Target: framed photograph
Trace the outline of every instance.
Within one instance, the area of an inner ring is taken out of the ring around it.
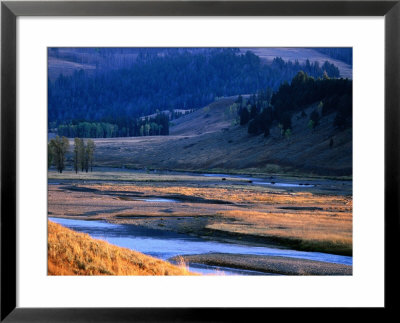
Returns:
[[[398,144],[400,5],[397,1],[209,1],[145,1],[41,2],[3,1],[1,7],[1,139],[1,321],[11,322],[35,320],[60,322],[101,321],[234,321],[237,310],[252,316],[261,311],[282,308],[358,308],[395,309],[390,290],[399,285],[393,260],[398,232]]]

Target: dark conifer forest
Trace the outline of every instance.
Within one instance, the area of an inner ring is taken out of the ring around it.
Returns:
[[[273,122],[277,122],[280,126],[283,134],[292,128],[291,121],[294,114],[301,113],[299,117],[307,117],[303,109],[315,104],[315,108],[311,113],[309,117],[310,123],[310,127],[314,128],[318,126],[320,118],[329,114],[336,112],[334,122],[334,126],[339,129],[347,128],[352,126],[352,81],[347,79],[331,79],[326,76],[321,79],[316,79],[308,75],[304,72],[300,70],[290,83],[284,82],[277,91],[272,94],[265,91],[261,91],[256,95],[251,96],[245,103],[240,96],[236,103],[239,105],[238,113],[240,118],[240,125],[244,125],[248,124],[248,134],[257,134],[264,133],[267,137]]]
[[[73,53],[62,56],[56,48],[50,48],[49,57],[56,59],[63,59],[75,63],[101,66],[94,71],[82,68],[69,75],[60,74],[53,79],[48,79],[48,120],[50,129],[58,129],[58,135],[72,137],[113,137],[159,135],[169,135],[169,119],[176,109],[198,109],[212,102],[218,97],[257,93],[269,89],[274,92],[271,103],[280,111],[288,106],[285,100],[285,91],[294,91],[288,84],[299,71],[303,71],[307,78],[312,78],[315,86],[319,86],[315,80],[324,77],[334,79],[340,77],[339,69],[328,61],[323,64],[307,61],[303,63],[286,61],[278,57],[268,64],[250,51],[244,52],[234,48],[162,49],[115,49],[96,48],[76,49],[76,53],[84,53],[79,62]],[[301,95],[297,99],[294,109],[317,97],[316,90]],[[170,110],[170,114],[161,113]],[[331,103],[338,98],[331,98]],[[110,63],[102,64],[102,60]],[[109,59],[114,56],[114,62]]]

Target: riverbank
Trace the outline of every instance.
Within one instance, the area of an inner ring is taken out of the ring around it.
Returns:
[[[270,274],[289,275],[352,275],[352,265],[336,264],[304,259],[275,256],[248,255],[242,254],[233,254],[209,253],[207,254],[191,255],[180,257],[175,257],[169,260],[176,261],[183,259],[190,267],[190,264],[203,264],[213,266],[229,267],[247,270],[252,270]]]
[[[151,275],[194,275],[188,271],[184,265],[180,266],[176,266],[169,263],[128,249],[115,246],[103,241],[91,238],[88,234],[78,233],[48,220],[48,275]]]

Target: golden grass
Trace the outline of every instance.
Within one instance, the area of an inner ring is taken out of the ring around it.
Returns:
[[[169,263],[128,249],[115,246],[103,241],[91,238],[88,234],[78,233],[74,231],[63,227],[48,220],[48,275],[151,275],[194,275],[187,270],[186,266],[182,261],[181,266],[175,266]]]
[[[277,194],[272,191],[267,193],[265,190],[256,190],[260,188],[251,188],[207,187],[196,187],[172,185],[164,186],[156,186],[149,184],[134,185],[136,184],[127,185],[119,184],[117,190],[124,192],[139,191],[147,195],[172,195],[176,194],[180,195],[200,197],[206,199],[217,199],[235,203],[254,203],[258,202],[280,204],[291,204],[296,205],[309,206],[323,202],[325,204],[332,204],[341,203],[348,206],[351,210],[352,198],[339,195],[326,195],[320,196],[307,192],[299,192],[295,194],[291,193],[280,192]],[[115,190],[115,184],[104,184],[100,185],[78,185],[81,187],[94,188],[101,191],[110,191]]]
[[[256,211],[228,211],[218,213],[223,218],[228,218],[236,220],[228,222],[221,221],[210,224],[206,228],[213,230],[228,232],[238,234],[249,235],[285,240],[290,246],[290,242],[298,248],[306,250],[323,251],[344,254],[352,254],[352,212],[343,212],[332,215],[330,212],[316,211],[318,212],[303,211],[279,213],[279,212],[268,213]]]

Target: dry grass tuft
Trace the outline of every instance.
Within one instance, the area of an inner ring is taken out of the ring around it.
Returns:
[[[194,275],[187,270],[186,265],[176,266],[169,263],[125,248],[121,248],[110,244],[104,241],[93,239],[88,234],[78,233],[74,231],[63,227],[48,220],[48,275],[156,275]]]

